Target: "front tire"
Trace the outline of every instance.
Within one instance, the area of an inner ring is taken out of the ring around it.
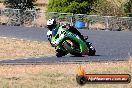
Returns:
[[[58,57],[62,57],[62,55],[61,54],[57,52],[56,55]]]
[[[80,54],[80,50],[73,49],[71,48],[71,44],[67,43],[69,42],[64,42],[64,44],[63,45],[66,50],[71,54],[77,56],[83,56]]]
[[[57,57],[61,57],[67,55],[68,53],[64,51],[60,48],[59,48],[57,49],[56,50],[56,55]]]
[[[92,46],[92,43],[88,42],[86,43],[88,48],[89,48],[89,56],[95,56],[96,52],[95,48]]]

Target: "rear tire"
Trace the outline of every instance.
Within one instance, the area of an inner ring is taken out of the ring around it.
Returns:
[[[89,56],[95,56],[96,51],[94,47],[93,48],[92,43],[88,42],[86,43],[88,48],[89,48]]]
[[[95,56],[96,51],[94,50],[89,49],[89,56]]]

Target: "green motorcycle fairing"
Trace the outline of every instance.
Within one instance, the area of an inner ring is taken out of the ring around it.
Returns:
[[[72,33],[67,30],[69,29],[64,28],[63,29],[61,25],[60,27],[53,30],[53,35],[51,40],[52,42],[56,42],[57,45],[60,45],[61,44],[68,39],[74,40],[74,41],[78,43],[80,47],[79,46],[80,50],[80,53],[83,55],[88,55],[89,51],[89,50],[85,42],[79,38],[79,35],[77,38],[77,35]]]

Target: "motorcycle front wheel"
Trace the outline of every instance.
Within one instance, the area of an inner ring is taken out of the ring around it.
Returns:
[[[66,50],[67,51],[71,54],[77,56],[82,56],[80,52],[79,46],[78,46],[77,45],[73,47],[77,47],[76,49],[72,47],[73,46],[69,43],[65,41],[63,44],[63,45]]]

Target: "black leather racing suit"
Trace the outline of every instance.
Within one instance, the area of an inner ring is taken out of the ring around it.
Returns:
[[[84,37],[83,36],[75,27],[71,26],[70,26],[68,30],[70,31],[68,32],[71,32],[77,35],[84,41],[85,41]]]

